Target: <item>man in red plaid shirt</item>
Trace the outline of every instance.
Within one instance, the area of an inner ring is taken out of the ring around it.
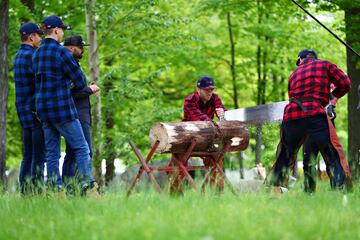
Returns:
[[[213,93],[214,88],[214,81],[211,77],[207,76],[203,76],[198,79],[197,85],[197,90],[187,98],[185,99],[184,106],[184,115],[182,121],[209,121],[213,120],[215,113],[220,119],[224,118],[224,114],[225,108],[221,101],[220,97],[215,93]]]
[[[215,115],[216,114],[220,120],[224,119],[224,114],[226,110],[219,96],[215,93],[213,93],[214,87],[214,81],[211,77],[207,76],[203,76],[198,79],[197,84],[197,90],[184,100],[184,115],[182,121],[212,121]],[[171,192],[182,192],[181,181],[175,180],[172,187]],[[213,172],[210,178],[210,184],[214,185],[216,177],[216,172]],[[204,166],[211,166],[211,162],[208,158],[203,158]],[[218,183],[218,189],[222,191],[224,183],[222,179]],[[192,171],[189,171],[190,175],[194,178],[196,172]],[[222,163],[218,163],[221,165],[222,168]],[[188,163],[185,163],[186,166]]]
[[[329,103],[330,88],[331,82],[335,87],[331,94],[337,99],[331,102],[336,104],[336,100],[340,98],[350,91],[351,86],[350,79],[334,64],[324,60],[319,60],[315,51],[307,49],[299,53],[297,62],[298,68],[290,75],[288,86],[289,104],[285,107],[281,133],[281,141],[277,150],[277,158],[271,172],[270,183],[274,186],[285,186],[287,183],[288,170],[296,163],[297,152],[304,141],[308,137],[316,143],[327,165],[330,175],[330,184],[333,189],[343,188],[345,183],[351,188],[351,178],[349,168],[345,160],[345,156],[333,125],[323,108]]]

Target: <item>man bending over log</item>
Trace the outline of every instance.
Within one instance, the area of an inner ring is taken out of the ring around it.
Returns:
[[[226,110],[219,96],[215,93],[213,93],[214,87],[214,81],[211,77],[207,76],[203,76],[198,79],[197,85],[197,90],[193,93],[187,98],[185,99],[184,106],[184,115],[182,121],[210,121],[214,119],[215,113],[221,121],[224,117],[224,112]]]
[[[196,91],[186,98],[184,102],[184,115],[182,121],[212,121],[215,115],[221,120],[223,121],[226,109],[223,104],[218,94],[213,92],[215,88],[214,84],[214,80],[209,76],[203,76],[198,79],[197,83],[197,87]],[[210,166],[210,163],[208,159],[204,158],[203,160],[205,166]],[[194,171],[188,171],[192,177],[196,176]],[[211,178],[211,182],[214,183],[216,175]],[[221,183],[220,189],[224,183]]]

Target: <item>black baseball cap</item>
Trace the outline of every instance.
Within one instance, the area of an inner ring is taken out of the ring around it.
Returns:
[[[72,35],[67,37],[66,37],[64,41],[64,46],[91,46],[85,42],[80,35]]]
[[[301,51],[300,51],[298,55],[298,58],[296,64],[298,67],[300,63],[300,59],[309,58],[317,59],[317,54],[314,50],[310,49],[305,49]]]

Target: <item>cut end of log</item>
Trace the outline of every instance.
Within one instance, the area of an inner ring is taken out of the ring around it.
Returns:
[[[153,145],[157,142],[155,141],[159,141],[159,145],[156,150],[158,152],[160,152],[160,149],[166,149],[169,141],[168,136],[168,131],[171,132],[172,130],[168,128],[167,130],[162,123],[158,123],[152,127],[149,134],[151,146],[155,146]]]
[[[232,142],[231,145],[233,147],[239,146],[244,139],[239,137],[234,137],[232,138],[231,139]]]

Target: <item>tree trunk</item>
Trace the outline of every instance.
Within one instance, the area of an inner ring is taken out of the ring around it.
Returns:
[[[260,103],[261,104],[265,104],[266,102],[266,91],[267,73],[267,49],[265,48],[263,49],[262,60],[263,64],[262,62],[263,67],[262,72],[261,88]],[[267,37],[265,37],[266,46],[268,44],[269,38]]]
[[[244,179],[244,169],[243,162],[244,158],[243,156],[243,152],[238,152],[239,165],[239,169],[240,179]]]
[[[31,13],[34,13],[35,11],[35,5],[34,0],[21,0],[22,4],[23,4],[27,7],[28,7]],[[29,21],[29,20],[30,19],[26,20]]]
[[[90,76],[90,81],[98,84],[99,78],[99,64],[98,47],[96,30],[95,11],[95,0],[85,0],[86,14],[86,25],[87,29],[88,41],[90,45],[88,48],[88,57]],[[101,149],[101,100],[100,93],[96,95],[95,105],[92,109],[92,122],[93,126],[92,128],[93,150],[93,160],[94,174],[97,179],[101,179],[101,155],[100,157]]]
[[[231,59],[230,68],[232,80],[233,90],[233,94],[234,94],[233,98],[234,104],[234,108],[237,109],[239,108],[238,104],[238,100],[237,87],[236,81],[235,62],[235,44],[233,38],[232,28],[231,21],[231,16],[229,11],[227,14],[227,19],[229,35],[231,49],[230,51],[231,55]]]
[[[262,36],[258,35],[257,58],[257,74],[258,78],[257,85],[258,83],[257,90],[257,105],[263,104],[264,100],[264,96],[263,96],[265,91],[264,88],[264,84],[262,75],[266,74],[262,70],[262,59],[264,60],[265,56],[263,56],[262,51],[261,44],[260,46],[261,37]],[[255,145],[255,160],[256,164],[261,163],[261,156],[262,148],[261,150],[262,142],[262,125],[260,124],[256,126],[255,141],[256,141]],[[260,25],[262,22],[261,8],[260,4],[261,4],[259,0],[257,0],[258,23]]]
[[[258,124],[257,126],[256,124],[256,129],[255,138],[256,142],[255,149],[256,154],[255,158],[255,162],[256,164],[260,164],[261,162],[262,143],[262,124]]]
[[[8,30],[9,20],[9,0],[1,0],[0,5],[0,43],[1,41],[0,50],[0,111],[0,185],[3,185],[5,180],[5,174],[6,152],[6,119],[8,100],[8,81],[7,77],[8,71],[8,36],[9,28]]]
[[[280,91],[280,99],[282,99],[282,100],[286,98],[287,94],[287,92],[282,88]],[[281,76],[280,81],[280,85],[278,86],[284,86],[285,78],[284,76]]]
[[[232,27],[231,20],[231,14],[229,11],[227,14],[227,21],[229,34],[230,46],[230,52],[231,58],[230,69],[232,81],[233,89],[233,96],[234,108],[237,109],[239,108],[238,101],[237,85],[236,78],[235,59],[235,43],[233,37]],[[240,170],[239,168],[240,174],[240,178],[242,179],[244,178],[243,159],[242,154],[240,151],[238,155],[239,164]]]
[[[211,121],[188,121],[190,122],[170,123],[158,123],[151,128],[150,135],[150,140],[152,147],[156,141],[160,142],[156,152],[162,153],[166,152],[177,153],[185,153],[188,147],[191,143],[193,139],[196,139],[197,143],[193,151],[196,152],[215,152],[222,151],[226,142],[230,139],[232,142],[229,151],[237,151],[244,150],[247,148],[249,141],[249,133],[244,124],[239,121],[223,121],[215,123]]]
[[[360,163],[360,153],[359,155],[360,147],[360,112],[357,108],[358,102],[359,102],[358,89],[360,82],[360,59],[347,48],[347,63],[348,75],[351,80],[352,84],[352,88],[348,95],[348,149],[349,163],[351,171],[354,177],[357,178],[359,177]],[[360,49],[360,41],[359,37],[360,27],[360,7],[356,7],[354,8],[350,8],[344,9],[345,11],[346,38],[348,43],[355,49],[359,51]]]
[[[257,47],[257,77],[258,75],[257,84],[257,98],[256,102],[258,106],[259,105],[261,104],[261,94],[262,90],[261,73],[261,47],[259,44]],[[259,40],[260,42],[260,38],[259,36]]]
[[[113,136],[112,132],[115,124],[114,119],[113,113],[113,109],[111,107],[116,102],[109,100],[112,98],[111,97],[107,95],[113,90],[113,78],[109,78],[111,79],[107,79],[104,83],[104,96],[107,100],[108,102],[107,103],[108,107],[104,108],[103,115],[104,115],[105,127],[105,131],[106,135],[105,140],[105,144],[103,148],[103,158],[106,159],[106,165],[105,184],[108,185],[113,179],[115,175],[115,170],[114,161],[116,157],[116,149],[113,142]]]

